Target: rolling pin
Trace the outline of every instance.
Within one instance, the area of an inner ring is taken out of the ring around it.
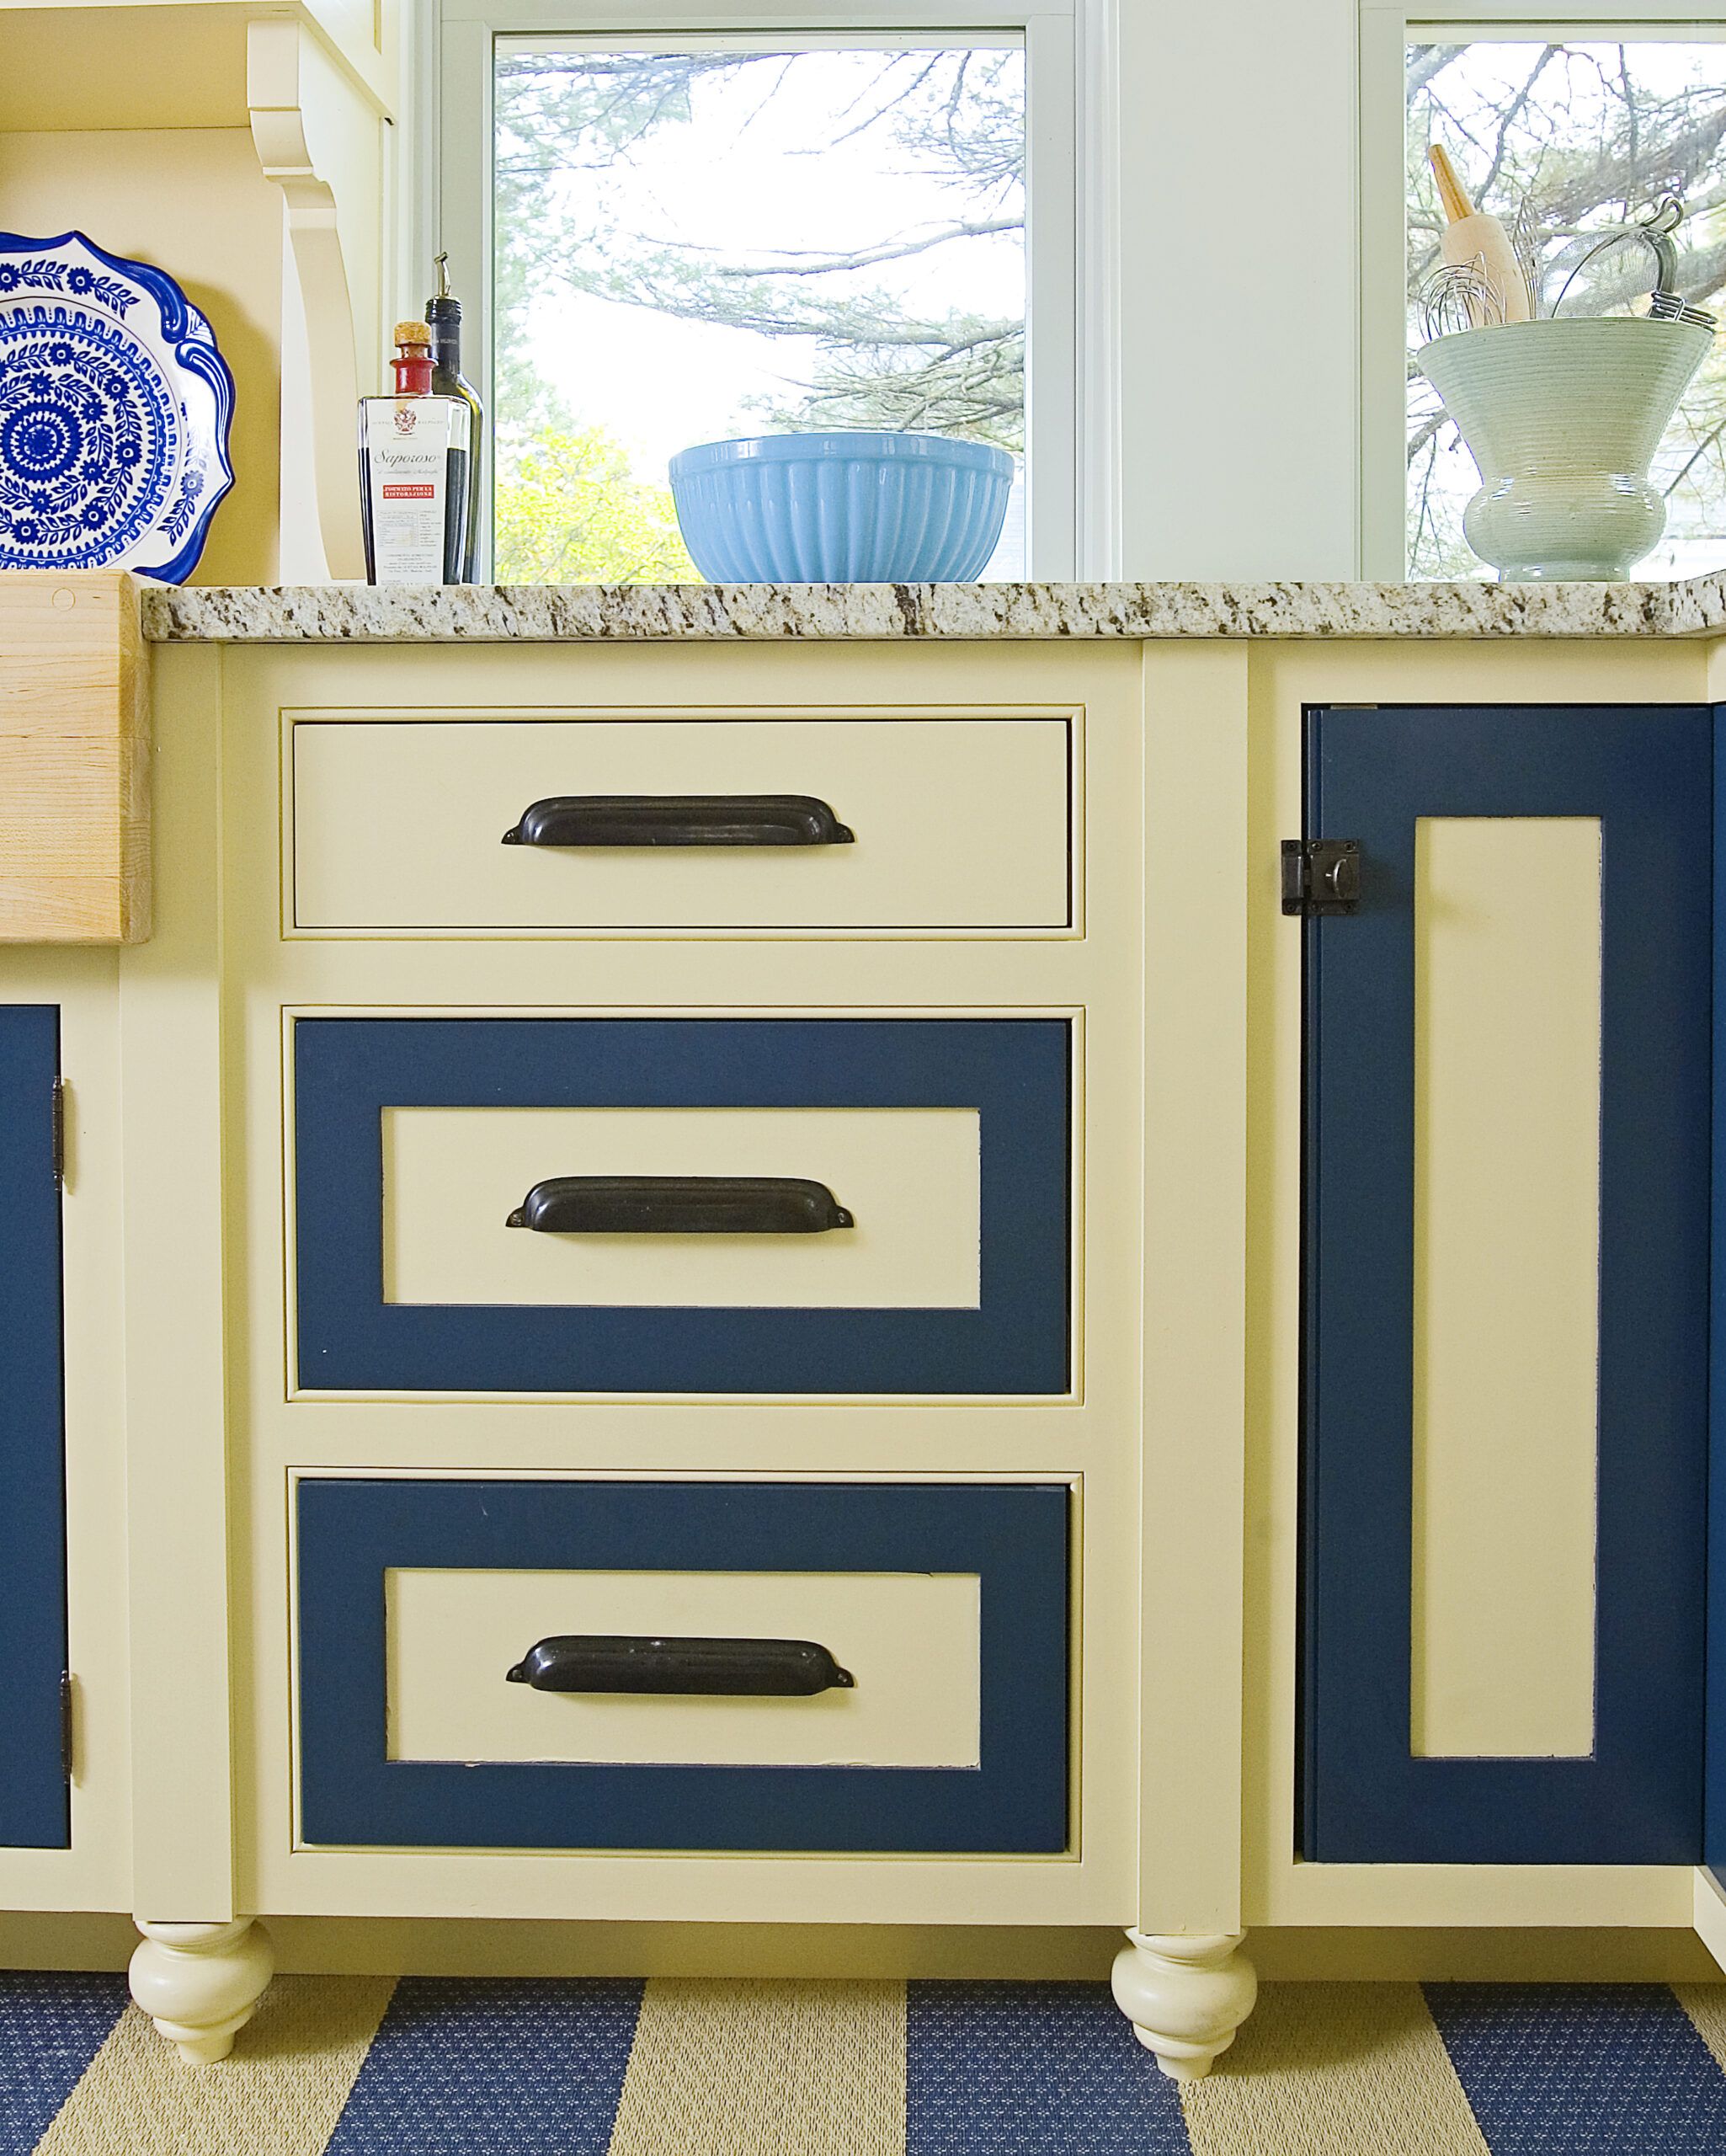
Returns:
[[[1532,312],[1526,280],[1509,237],[1498,217],[1476,210],[1442,145],[1433,143],[1427,152],[1447,223],[1441,241],[1445,264],[1461,267],[1476,262],[1503,299],[1505,322],[1515,323],[1530,320]]]

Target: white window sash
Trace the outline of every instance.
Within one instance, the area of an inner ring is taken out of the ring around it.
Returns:
[[[843,39],[914,45],[945,33],[986,43],[989,31],[1022,35],[1026,55],[1027,573],[1043,579],[1114,573],[1118,531],[1114,381],[1106,336],[1112,313],[1099,277],[1084,270],[1111,258],[1103,222],[1111,208],[1106,189],[1080,184],[1082,130],[1095,142],[1107,118],[1099,87],[1105,42],[1096,26],[1110,0],[759,0],[736,8],[657,0],[443,0],[434,54],[423,67],[422,134],[435,146],[424,158],[413,256],[426,264],[439,248],[448,252],[451,286],[463,299],[464,366],[491,410],[495,410],[490,291],[493,238],[492,67],[497,41],[515,37],[588,46],[780,35],[817,45]],[[402,304],[418,312],[412,289],[403,290]]]
[[[1467,0],[1452,12],[1427,0],[1411,11],[1405,0],[1361,0],[1360,24],[1361,104],[1361,548],[1363,574],[1374,581],[1400,582],[1406,575],[1406,216],[1404,129],[1406,49],[1410,43],[1581,41],[1706,42],[1726,40],[1726,19],[1681,19],[1655,5],[1639,12],[1633,0],[1600,0],[1597,5],[1568,3],[1562,17],[1532,17],[1526,0]]]

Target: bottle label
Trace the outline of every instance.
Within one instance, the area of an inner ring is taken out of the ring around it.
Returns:
[[[366,398],[362,403],[361,442],[371,522],[375,580],[379,584],[439,584],[444,580],[448,548],[450,452],[468,448],[468,414],[466,406],[455,399],[435,397]]]

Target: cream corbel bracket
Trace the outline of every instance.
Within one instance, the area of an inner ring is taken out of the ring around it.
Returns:
[[[355,406],[360,393],[354,311],[333,173],[313,151],[318,131],[306,109],[321,88],[308,61],[307,32],[293,19],[253,19],[248,26],[248,98],[252,135],[264,175],[283,191],[291,252],[304,312],[310,379],[314,493],[328,574],[333,579],[364,579],[365,568],[356,483]]]

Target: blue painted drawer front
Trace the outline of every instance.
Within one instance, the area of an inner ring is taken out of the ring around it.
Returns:
[[[53,1160],[52,1088],[58,1069],[59,1012],[55,1006],[0,1006],[0,1845],[58,1848],[70,1844],[68,1796],[61,1758],[60,1689],[67,1641],[62,1395],[61,1214]]]
[[[1047,1853],[1067,1847],[1068,1492],[1063,1486],[306,1480],[298,1486],[298,1598],[301,1838],[311,1844],[454,1847]],[[981,1752],[977,1769],[653,1766],[522,1762],[474,1764],[386,1758],[385,1572],[398,1567],[976,1572],[981,1579]]]
[[[1385,709],[1308,713],[1308,832],[1361,841],[1360,912],[1306,923],[1305,1438],[1307,1463],[1304,1854],[1333,1861],[1689,1862],[1699,1851],[1707,1364],[1712,741],[1706,710]],[[1422,816],[1601,817],[1603,857],[1601,1142],[1595,1753],[1588,1759],[1414,1758],[1409,1745],[1415,819]]]
[[[304,1390],[1051,1394],[1068,1389],[1069,1025],[1063,1020],[313,1020],[295,1024],[299,1382]],[[963,1107],[979,1110],[981,1134],[981,1303],[978,1310],[703,1309],[407,1305],[383,1301],[381,1115],[385,1106]]]

